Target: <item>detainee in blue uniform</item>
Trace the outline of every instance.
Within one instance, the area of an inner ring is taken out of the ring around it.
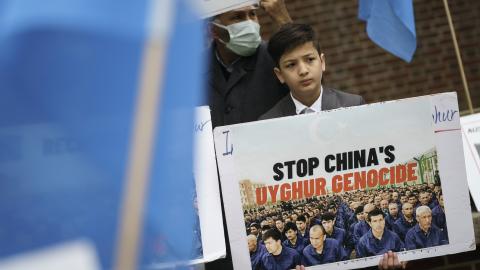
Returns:
[[[325,232],[323,227],[319,225],[313,225],[310,230],[310,240],[311,244],[306,247],[303,251],[303,255],[302,262],[304,266],[310,266],[328,263],[336,262],[348,259],[343,249],[340,245],[338,241],[334,239],[325,238]]]
[[[258,243],[257,238],[255,235],[251,234],[247,236],[248,247],[249,249],[252,268],[252,270],[260,270],[261,268],[261,259],[264,254],[268,252],[267,251],[264,245]]]
[[[366,221],[364,220],[360,220],[354,227],[352,238],[355,246],[358,244],[360,238],[367,233],[370,229],[370,227]],[[363,208],[363,213],[365,220],[366,218],[369,212],[375,209],[375,205],[368,203],[370,204],[366,204]]]
[[[261,269],[270,270],[283,270],[292,269],[301,264],[300,256],[296,250],[283,246],[281,242],[281,234],[275,229],[270,229],[263,234],[262,238],[265,244],[267,251],[261,258]]]
[[[432,213],[432,223],[438,227],[444,234],[446,239],[448,240],[448,233],[444,208],[443,194],[439,194],[439,205],[433,208]]]
[[[309,243],[309,229],[307,226],[307,221],[305,216],[303,215],[299,215],[296,220],[295,223],[297,227],[298,231],[298,233],[303,239],[306,243],[307,246]]]
[[[443,232],[439,228],[432,224],[432,212],[428,206],[424,205],[417,208],[416,213],[416,218],[418,222],[414,227],[407,232],[405,239],[405,245],[408,250],[424,248],[447,244],[449,244]]]
[[[340,246],[344,249],[346,255],[349,257],[353,248],[354,247],[350,237],[346,232],[345,230],[334,226],[335,222],[335,215],[332,213],[328,212],[322,215],[322,225],[325,231],[327,239],[328,238],[334,239],[338,241]]]
[[[413,206],[411,203],[405,202],[402,207],[402,211],[403,215],[394,223],[393,227],[393,231],[399,236],[402,241],[404,241],[406,233],[412,228],[416,225],[416,221],[413,215],[413,210],[414,212]]]
[[[393,202],[388,205],[388,214],[385,219],[386,223],[387,229],[392,230],[393,230],[393,226],[394,224],[400,217],[398,210],[398,206],[397,203]]]
[[[308,242],[301,235],[298,231],[298,229],[295,223],[291,222],[287,222],[284,227],[284,235],[285,235],[287,239],[283,241],[283,246],[285,246],[296,250],[300,255],[303,253],[303,249],[308,245]]]
[[[376,209],[371,211],[368,215],[367,220],[371,228],[366,235],[362,236],[356,246],[356,254],[357,258],[373,256],[377,255],[381,255],[389,251],[398,252],[404,250],[404,243],[400,239],[397,234],[389,230],[385,229],[385,223],[384,214],[381,209]]]
[[[337,210],[337,206],[333,203],[332,203],[328,205],[327,209],[328,211],[326,212],[329,212],[335,215],[336,216],[336,220],[335,225],[336,227],[344,229],[345,227],[344,215],[343,209],[339,208]],[[321,224],[321,220],[319,224],[320,226]]]
[[[349,234],[351,239],[352,239],[352,242],[354,242],[353,238],[354,228],[356,224],[363,220],[364,220],[363,209],[364,209],[363,205],[360,205],[355,209],[354,214],[356,218],[356,221],[350,224],[348,234]]]

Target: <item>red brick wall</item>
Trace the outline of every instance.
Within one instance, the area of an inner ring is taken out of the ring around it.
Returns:
[[[380,48],[369,39],[365,31],[365,23],[357,19],[358,1],[320,0],[285,0],[289,12],[294,21],[311,24],[319,34],[321,43],[326,56],[327,66],[324,84],[335,88],[362,95],[369,103],[455,90],[458,94],[460,110],[468,109],[458,65],[442,0],[414,0],[417,37],[417,49],[412,62],[407,63]],[[474,107],[480,108],[480,1],[450,0],[450,8],[464,64],[467,79]],[[262,26],[262,34],[267,40],[276,27],[265,13],[260,12],[260,19]]]

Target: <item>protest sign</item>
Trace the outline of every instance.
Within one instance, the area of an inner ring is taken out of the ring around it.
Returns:
[[[201,17],[206,18],[214,16],[235,9],[244,7],[249,5],[258,4],[259,0],[202,0],[200,1],[195,1],[199,12]]]
[[[480,209],[480,114],[475,114],[461,117],[463,145],[465,156],[465,161],[467,172],[467,176],[470,193],[476,205],[477,209]]]
[[[312,228],[309,236],[297,234],[297,242],[303,238],[305,247],[301,250],[289,240],[277,240],[278,236],[258,240],[256,253],[260,248],[264,252],[255,263],[271,266],[274,260],[271,254],[293,258],[294,266],[299,262],[314,269],[349,269],[376,265],[385,251],[394,249],[402,260],[410,260],[460,252],[475,249],[475,245],[462,148],[461,134],[456,93],[434,95],[316,113],[221,127],[214,129],[215,144],[223,194],[225,211],[233,262],[236,269],[252,269],[246,233],[255,233],[255,229],[248,226],[253,222],[274,227],[273,220],[294,221],[301,215],[309,218]],[[381,213],[366,217],[367,223],[359,216],[367,229],[355,239],[339,239],[322,230],[320,226],[329,227],[322,220],[328,211],[336,216],[334,232],[344,231],[354,235],[356,230],[352,214],[351,203],[373,203]],[[394,202],[394,206],[402,209],[400,216],[391,225],[381,212],[388,212],[382,201]],[[423,229],[428,232],[429,238],[420,240]],[[324,234],[335,239],[320,240]],[[261,229],[268,236],[275,234],[270,231]],[[325,251],[324,257],[316,254],[321,250]],[[265,247],[261,246],[264,239],[268,242]],[[279,247],[279,241],[286,241]],[[286,245],[292,245],[294,252]]]
[[[218,178],[214,147],[212,126],[209,107],[206,106],[197,108],[196,113],[196,120],[194,125],[195,137],[195,152],[194,172],[197,194],[197,202],[199,218],[199,226],[196,230],[200,228],[203,254],[202,258],[196,261],[201,262],[211,261],[225,256],[226,252],[225,241],[224,237],[219,185],[218,184]]]
[[[217,169],[214,148],[212,126],[210,112],[208,106],[196,107],[196,115],[193,128],[194,134],[194,161],[193,176],[195,180],[195,194],[192,194],[192,206],[195,210],[195,214],[193,232],[193,247],[191,260],[187,262],[170,262],[154,263],[148,266],[154,269],[170,269],[180,265],[191,265],[203,263],[225,257],[226,251],[220,197]]]

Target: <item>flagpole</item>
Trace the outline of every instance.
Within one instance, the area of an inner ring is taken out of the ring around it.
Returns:
[[[156,126],[159,118],[158,104],[161,104],[161,86],[162,81],[166,47],[165,40],[159,37],[158,28],[158,17],[161,17],[162,9],[166,7],[160,3],[164,1],[153,0],[149,21],[147,36],[143,51],[138,92],[134,113],[134,119],[129,151],[126,168],[124,192],[119,222],[119,229],[115,256],[114,269],[123,270],[137,269],[141,232],[147,187],[149,181]]]
[[[469,89],[465,74],[460,52],[452,20],[447,0],[443,0],[446,12],[450,30],[458,63],[462,80],[467,100],[469,110],[470,114],[473,114],[474,112]]]

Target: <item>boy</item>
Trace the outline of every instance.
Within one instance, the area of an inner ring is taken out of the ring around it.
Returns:
[[[261,120],[306,113],[335,109],[335,108],[361,105],[365,103],[361,96],[351,94],[328,88],[323,88],[321,84],[322,76],[326,66],[325,61],[325,55],[321,52],[320,47],[315,34],[311,26],[304,24],[286,24],[276,33],[271,37],[268,46],[268,51],[275,63],[274,71],[279,81],[289,87],[290,94],[281,99],[273,108],[259,118]]]

